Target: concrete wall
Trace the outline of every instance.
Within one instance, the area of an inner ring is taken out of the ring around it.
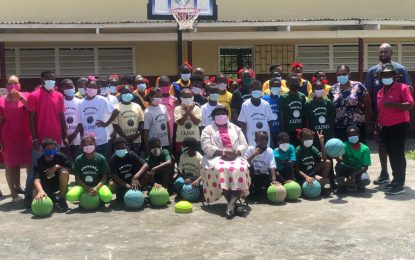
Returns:
[[[219,12],[219,20],[245,20],[249,19],[256,20],[287,19],[331,18],[413,18],[414,0],[401,0],[398,5],[395,1],[381,0],[374,1],[366,0],[350,0],[346,2],[341,0],[268,0],[243,1],[237,0],[217,0]],[[1,0],[0,22],[30,21],[37,22],[93,22],[124,21],[145,21],[147,16],[147,0],[125,0],[119,1],[105,0]]]

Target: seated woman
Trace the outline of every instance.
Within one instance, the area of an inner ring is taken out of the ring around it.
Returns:
[[[201,143],[204,154],[201,164],[201,174],[204,185],[204,195],[207,203],[211,203],[219,199],[223,193],[228,203],[226,211],[226,218],[231,219],[235,216],[236,203],[239,198],[246,198],[249,193],[249,188],[251,180],[249,173],[249,164],[242,156],[248,148],[247,142],[241,129],[234,124],[229,122],[228,117],[228,111],[223,107],[217,107],[212,112],[211,116],[215,121],[203,130],[201,137]]]

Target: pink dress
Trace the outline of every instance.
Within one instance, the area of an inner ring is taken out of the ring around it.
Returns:
[[[249,164],[245,159],[238,157],[233,161],[228,161],[224,160],[220,157],[217,157],[213,167],[208,169],[204,168],[201,169],[201,174],[203,182],[203,192],[207,203],[211,203],[217,201],[222,195],[223,190],[235,190],[242,191],[241,196],[242,198],[246,198],[249,194],[249,188],[251,181],[249,170]],[[233,148],[227,126],[224,127],[218,127],[218,132],[222,143],[225,148]]]
[[[3,156],[6,167],[12,167],[24,165],[29,165],[31,162],[32,140],[29,122],[29,112],[20,101],[16,102],[7,101],[5,95],[0,98],[0,114],[3,119],[0,128],[0,138],[3,148]],[[29,93],[22,93],[22,96],[27,99]]]

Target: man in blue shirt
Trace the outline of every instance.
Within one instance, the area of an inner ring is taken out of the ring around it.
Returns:
[[[370,96],[372,100],[372,108],[376,119],[377,111],[377,93],[383,86],[380,79],[379,74],[381,71],[382,65],[388,63],[392,63],[394,67],[399,73],[401,77],[400,81],[406,84],[412,88],[412,83],[408,72],[404,66],[398,63],[392,61],[393,50],[391,45],[387,43],[383,43],[379,48],[379,59],[380,63],[376,65],[369,69],[364,83],[369,92]],[[383,144],[378,135],[379,131],[378,127],[375,124],[375,137],[378,144],[379,150],[379,157],[381,164],[382,170],[379,177],[373,181],[375,185],[377,185],[389,183],[389,175],[387,171],[387,156],[385,148]]]

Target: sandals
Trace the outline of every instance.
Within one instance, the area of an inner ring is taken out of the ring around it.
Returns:
[[[15,187],[15,192],[18,194],[24,194],[25,192],[25,191],[24,187],[18,186],[20,187]]]
[[[13,204],[14,203],[19,202],[23,200],[23,198],[19,196],[18,196],[12,199]]]

